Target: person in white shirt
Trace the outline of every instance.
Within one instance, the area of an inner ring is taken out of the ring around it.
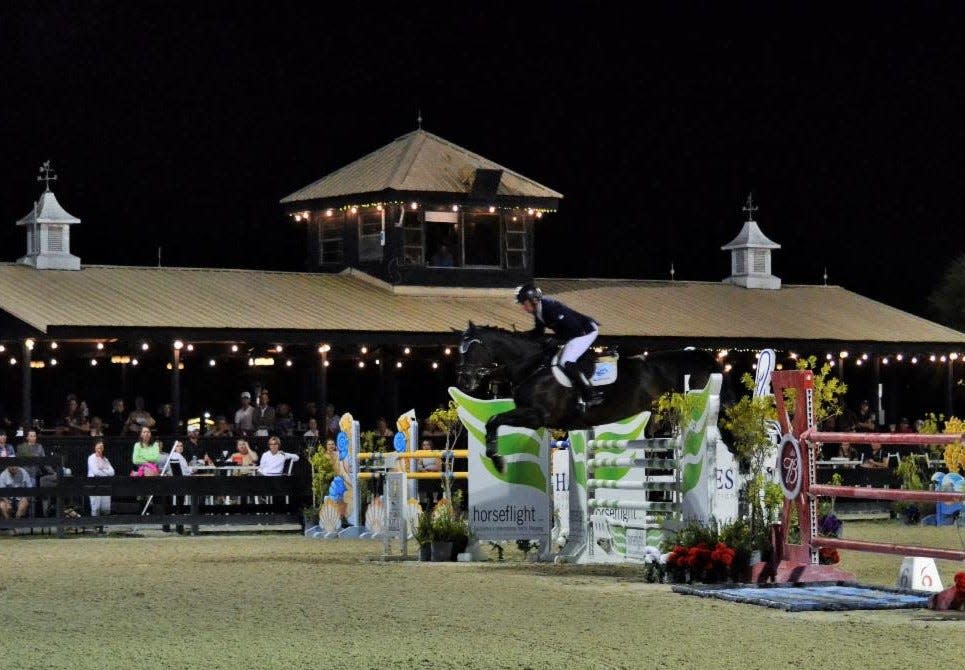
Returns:
[[[285,474],[286,464],[286,460],[290,459],[293,461],[298,461],[298,456],[294,454],[287,454],[280,450],[281,442],[278,437],[274,436],[268,440],[268,446],[269,450],[260,456],[260,463],[257,471],[259,475],[268,476],[277,476]]]
[[[115,470],[104,454],[104,442],[101,438],[94,442],[94,452],[88,457],[87,464],[87,477],[113,477],[115,474]],[[91,516],[99,516],[103,514],[110,514],[111,502],[110,496],[90,496]]]
[[[34,488],[34,482],[27,470],[16,466],[11,466],[0,472],[0,488]],[[11,519],[11,511],[15,514],[16,518],[24,518],[27,514],[31,498],[25,497],[9,496],[11,497],[0,497],[0,518]]]
[[[247,390],[241,393],[241,406],[235,413],[234,418],[235,432],[244,435],[248,435],[252,434],[254,427],[253,423],[254,417],[254,408],[251,404],[251,395]]]

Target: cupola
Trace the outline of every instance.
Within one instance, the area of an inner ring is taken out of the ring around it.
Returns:
[[[722,281],[747,288],[766,289],[780,289],[781,279],[771,274],[771,251],[782,247],[765,236],[754,219],[753,213],[759,208],[753,205],[752,195],[749,195],[746,204],[742,209],[747,213],[747,218],[739,234],[729,243],[720,248],[731,251],[731,275]]]
[[[50,182],[57,179],[52,173],[49,160],[40,169],[38,180],[46,182],[46,188],[30,212],[17,222],[17,226],[27,226],[27,253],[17,262],[40,269],[80,270],[80,259],[70,253],[70,226],[81,223],[79,219],[71,215],[63,209],[50,189]]]

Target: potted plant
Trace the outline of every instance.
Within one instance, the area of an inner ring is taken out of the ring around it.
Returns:
[[[432,515],[431,536],[431,560],[435,562],[452,560],[453,556],[459,552],[464,551],[468,543],[469,535],[468,523],[463,515],[456,512],[447,499],[443,499],[437,506]]]
[[[420,514],[417,522],[413,530],[413,535],[415,540],[419,546],[419,557],[420,561],[429,561],[431,557],[431,544],[433,537],[433,522],[431,510],[426,509]]]

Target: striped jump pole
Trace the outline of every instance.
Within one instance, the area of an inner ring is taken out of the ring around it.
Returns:
[[[817,485],[815,467],[816,453],[823,442],[839,442],[926,445],[959,443],[965,439],[964,435],[944,435],[823,432],[816,430],[814,416],[814,384],[812,371],[776,371],[772,373],[772,384],[783,436],[778,455],[778,475],[785,498],[781,522],[776,534],[774,563],[754,569],[758,580],[772,578],[777,582],[854,581],[854,576],[834,566],[820,564],[819,549],[823,548],[924,557],[965,562],[965,551],[824,537],[817,532],[817,498],[825,496],[897,501],[965,503],[965,493]],[[955,586],[932,596],[929,606],[935,609],[948,609],[955,596]],[[802,539],[799,544],[790,543],[788,535],[788,523],[793,508],[797,510]],[[788,413],[785,390],[794,389],[793,415]]]

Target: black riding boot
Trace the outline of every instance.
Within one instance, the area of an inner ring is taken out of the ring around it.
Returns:
[[[567,362],[562,366],[562,370],[571,381],[578,392],[580,397],[580,408],[584,409],[589,406],[598,405],[602,400],[601,396],[590,384],[585,376],[578,368],[576,362]]]

